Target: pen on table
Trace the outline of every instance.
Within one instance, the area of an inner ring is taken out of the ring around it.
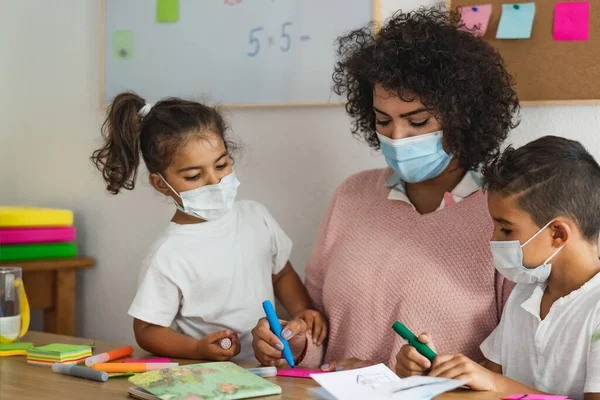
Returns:
[[[149,371],[156,370],[172,368],[178,367],[180,365],[177,363],[96,363],[90,367],[95,370],[102,371],[110,373],[123,373],[128,372],[141,373]]]

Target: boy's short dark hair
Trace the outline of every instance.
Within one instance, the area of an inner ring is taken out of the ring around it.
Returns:
[[[517,202],[518,206],[529,214],[538,226],[543,226],[552,220],[561,216],[570,218],[577,224],[583,236],[591,242],[597,241],[600,229],[600,166],[593,157],[579,142],[555,136],[545,136],[517,149],[509,147],[484,169],[484,189],[493,192],[498,192],[507,196],[518,195]]]

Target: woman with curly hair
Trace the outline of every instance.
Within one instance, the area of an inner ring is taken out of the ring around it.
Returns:
[[[398,319],[415,332],[430,331],[440,352],[459,352],[477,360],[483,360],[479,345],[499,323],[504,303],[513,286],[495,271],[488,243],[493,229],[481,183],[480,166],[495,156],[510,130],[516,126],[512,119],[519,107],[512,80],[496,50],[464,29],[457,13],[435,8],[422,8],[413,12],[396,14],[375,34],[369,26],[338,38],[338,60],[333,76],[334,90],[347,98],[346,109],[353,121],[352,132],[361,137],[373,148],[381,150],[390,168],[362,172],[349,178],[338,188],[325,218],[306,273],[307,287],[316,307],[328,317],[330,325],[329,341],[323,344],[310,337],[306,322],[297,320],[287,323],[283,334],[301,365],[331,370],[347,369],[382,361],[393,368],[403,342],[390,327]],[[261,320],[253,331],[255,356],[264,364],[277,365],[281,363],[281,342],[269,332],[267,322]],[[398,368],[419,369],[415,364]],[[402,351],[415,351],[407,346]],[[427,335],[419,337],[427,343]]]

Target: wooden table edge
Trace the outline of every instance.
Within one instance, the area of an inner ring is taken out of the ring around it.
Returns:
[[[81,257],[77,258],[47,259],[39,260],[4,262],[0,263],[0,267],[7,267],[9,266],[22,268],[24,273],[26,272],[55,271],[69,269],[78,269],[89,268],[95,265],[95,259],[91,257]]]

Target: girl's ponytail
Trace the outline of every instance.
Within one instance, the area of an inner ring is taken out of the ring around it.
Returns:
[[[122,93],[115,98],[109,108],[107,118],[102,127],[102,135],[104,139],[104,146],[94,152],[91,158],[97,168],[101,171],[109,192],[117,195],[122,188],[129,190],[134,189],[140,158],[140,140],[142,128],[142,117],[138,114],[145,105],[145,100],[133,93]]]

